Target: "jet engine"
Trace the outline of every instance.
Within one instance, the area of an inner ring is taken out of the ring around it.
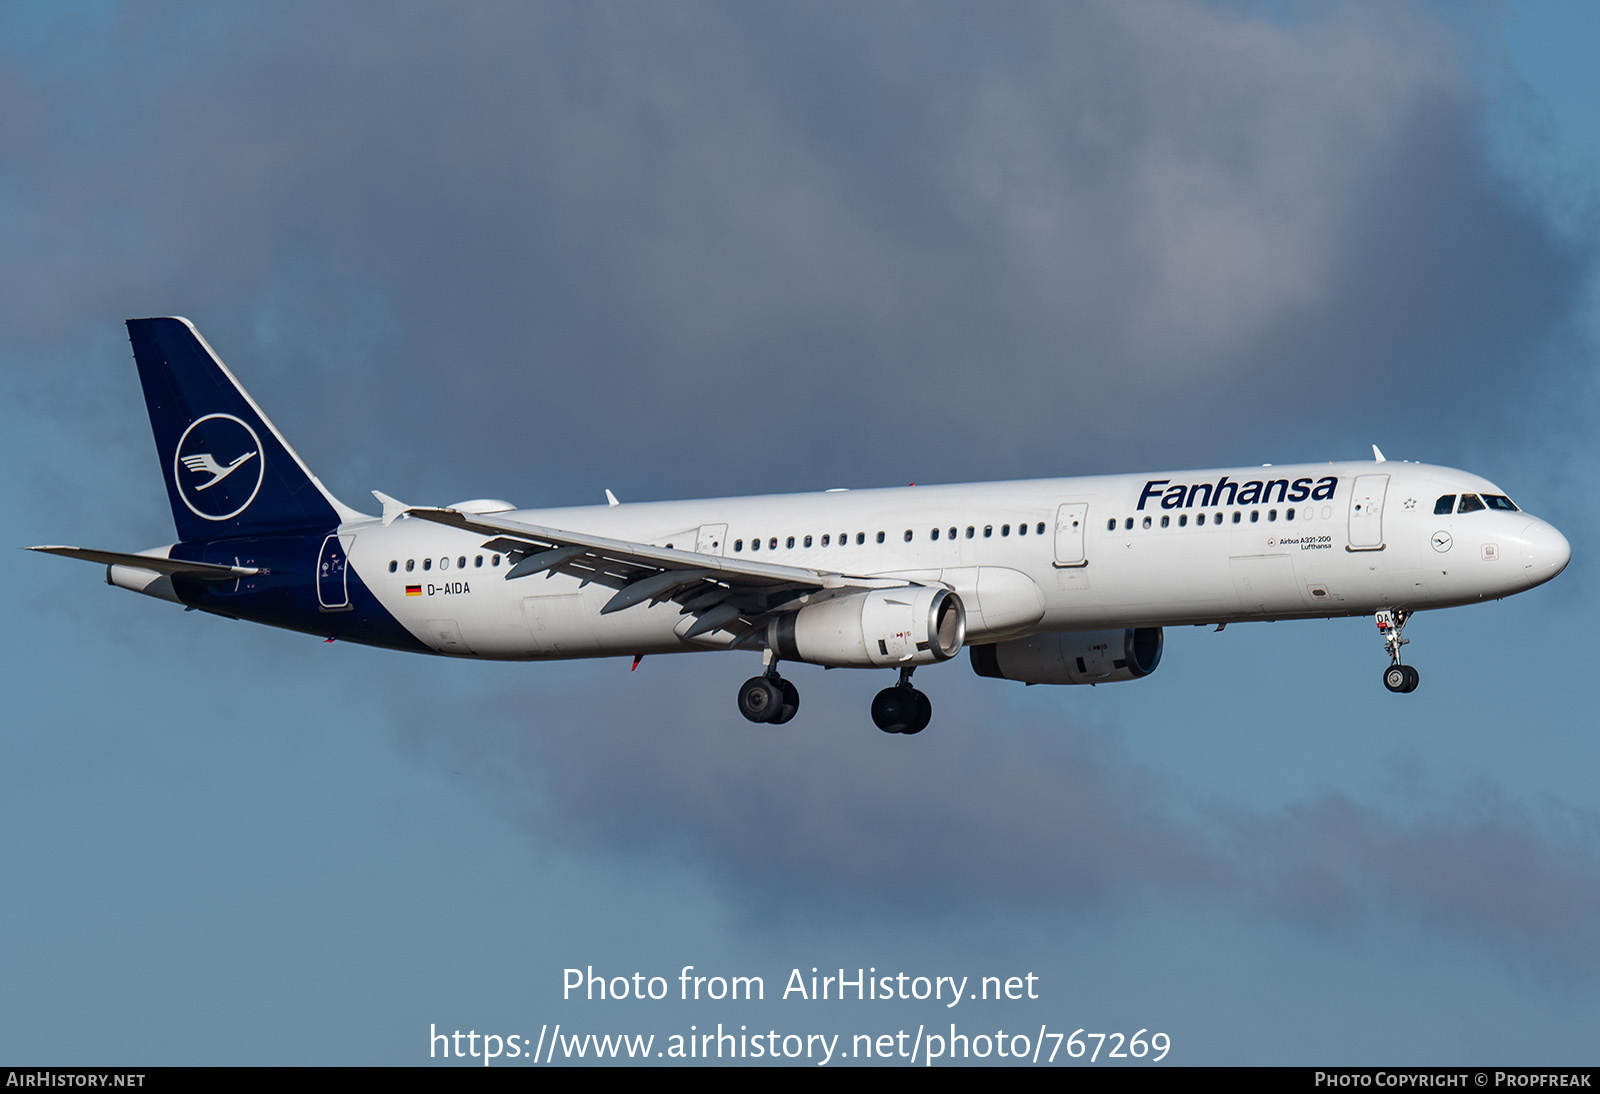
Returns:
[[[978,675],[1035,684],[1091,684],[1137,679],[1149,675],[1159,666],[1164,642],[1163,629],[1156,627],[1085,632],[1055,632],[990,644],[969,646],[972,665]]]
[[[958,654],[965,640],[966,614],[959,596],[947,589],[924,586],[909,586],[852,593],[816,602],[770,621],[767,642],[781,659],[802,661],[833,667],[890,667],[922,665],[946,660]]]

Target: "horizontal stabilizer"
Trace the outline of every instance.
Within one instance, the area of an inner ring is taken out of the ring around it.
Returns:
[[[48,545],[31,547],[27,549],[109,565],[131,566],[164,574],[182,574],[210,581],[230,581],[257,573],[258,569],[254,567],[220,565],[167,558],[159,556],[81,548],[72,546]]]

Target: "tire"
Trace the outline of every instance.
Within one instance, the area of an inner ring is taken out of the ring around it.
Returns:
[[[1384,686],[1393,693],[1403,693],[1412,689],[1416,685],[1412,681],[1411,670],[1406,666],[1395,664],[1387,668],[1383,674]]]
[[[758,676],[746,681],[740,688],[738,694],[738,705],[740,713],[752,723],[772,723],[783,711],[783,696],[781,688],[766,676]]]
[[[911,717],[914,712],[914,704],[910,697],[915,692],[909,687],[892,686],[879,692],[873,701],[871,711],[874,724],[885,733],[904,733]]]
[[[932,711],[931,702],[926,695],[919,690],[913,689],[911,693],[913,698],[912,715],[906,727],[901,731],[907,735],[913,735],[919,733],[927,727],[931,721]]]
[[[797,688],[789,680],[775,677],[774,682],[778,685],[781,695],[780,709],[776,717],[771,719],[772,724],[784,724],[790,721],[798,712],[800,701]]]

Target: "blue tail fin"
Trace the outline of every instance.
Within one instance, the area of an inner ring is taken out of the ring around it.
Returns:
[[[128,319],[127,324],[179,538],[185,541],[303,529],[325,529],[359,515],[337,501],[319,482],[191,324],[183,318]]]

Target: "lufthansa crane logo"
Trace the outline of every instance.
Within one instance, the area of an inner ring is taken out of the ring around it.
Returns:
[[[249,425],[233,415],[218,413],[204,416],[191,423],[180,438],[174,457],[173,477],[180,497],[192,512],[206,520],[223,521],[235,517],[251,504],[258,493],[264,477],[264,468],[259,437]]]

